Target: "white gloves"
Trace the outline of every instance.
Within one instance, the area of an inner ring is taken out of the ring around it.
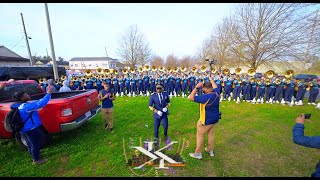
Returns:
[[[160,117],[161,116],[164,114],[160,111],[157,111],[157,113]]]
[[[162,109],[163,112],[167,112],[168,109],[166,107]]]

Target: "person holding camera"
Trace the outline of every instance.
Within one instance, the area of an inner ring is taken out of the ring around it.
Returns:
[[[197,143],[195,153],[189,153],[190,156],[197,159],[202,159],[202,153],[204,134],[208,132],[208,147],[204,149],[212,158],[214,155],[214,128],[217,123],[221,117],[220,118],[219,105],[220,100],[219,91],[217,85],[212,79],[213,78],[209,76],[210,82],[204,82],[198,83],[189,96],[188,99],[197,103],[200,103],[200,117],[197,123],[197,130],[196,141]],[[199,96],[194,96],[199,88],[202,88],[203,94]]]
[[[296,123],[293,128],[293,142],[296,144],[307,147],[314,148],[320,148],[320,136],[305,136],[304,133],[304,127],[305,119],[306,119],[310,118],[310,114],[309,116],[305,116],[303,113],[302,115],[296,118]],[[320,160],[319,162],[316,166],[316,168],[314,172],[312,173],[311,177],[320,177]]]

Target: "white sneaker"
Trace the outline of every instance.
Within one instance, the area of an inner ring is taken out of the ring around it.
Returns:
[[[193,158],[200,159],[202,159],[202,154],[200,153],[196,154],[198,153],[189,153],[189,156]]]
[[[205,150],[209,155],[209,156],[214,157],[215,155],[213,151],[208,151],[206,147]]]
[[[279,104],[281,102],[277,101],[275,102]]]
[[[310,103],[313,105],[318,105],[315,103]]]
[[[231,101],[231,97],[229,95],[228,99],[229,103]]]

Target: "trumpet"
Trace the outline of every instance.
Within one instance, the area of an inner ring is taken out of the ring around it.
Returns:
[[[241,68],[237,68],[236,67],[235,72],[236,75],[240,75],[242,70]]]
[[[256,72],[253,68],[250,68],[247,72],[247,73],[249,76],[253,76],[257,73]]]
[[[280,79],[276,79],[275,84],[280,85],[281,82]]]
[[[39,81],[40,84],[41,82],[41,84],[45,82],[44,79],[45,78],[41,78],[37,81]]]
[[[156,66],[152,66],[152,71],[157,71],[157,67]]]

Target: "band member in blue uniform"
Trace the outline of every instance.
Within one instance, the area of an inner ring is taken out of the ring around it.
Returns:
[[[231,95],[230,97],[232,85],[232,80],[230,76],[231,75],[227,75],[224,79],[224,88],[225,92],[224,95],[224,99],[228,98],[229,102],[231,99]]]
[[[217,87],[220,93],[219,96],[222,92],[221,78],[219,73],[215,74],[217,75],[211,75],[214,76],[213,79],[217,85]],[[208,77],[209,81],[210,83],[210,80]],[[207,82],[207,80],[204,81]]]
[[[85,89],[94,89],[93,82],[91,78],[90,78],[86,80],[85,83]]]
[[[259,83],[258,84],[258,97],[257,101],[259,104],[259,102],[263,103],[264,101],[265,90],[266,84],[265,86],[264,80],[261,79]]]
[[[108,75],[105,81],[106,84],[109,84],[109,87],[111,87],[111,83],[112,85],[111,81],[112,79],[110,75]],[[110,89],[111,89],[112,88],[110,88]]]
[[[187,95],[189,86],[188,85],[188,78],[186,74],[184,74],[182,80],[182,96],[185,97]]]
[[[59,80],[56,84],[55,82],[55,86],[54,86],[57,91],[58,93],[59,91],[59,90],[61,87],[61,82]]]
[[[203,80],[202,75],[199,75],[196,79],[196,84],[203,82]],[[198,87],[197,94],[198,96],[202,95],[203,91],[202,93],[202,87],[200,87],[199,89]]]
[[[180,96],[181,90],[181,78],[179,74],[176,76],[175,83],[175,91],[177,96]]]
[[[270,81],[271,81],[269,85],[266,84],[266,103],[272,103],[273,99],[273,93],[275,88],[274,81],[273,83],[271,79]]]
[[[131,80],[129,76],[127,75],[125,75],[125,81],[124,79],[125,83],[125,87],[126,91],[125,90],[126,93],[125,94],[129,96],[131,95],[130,90],[130,80]]]
[[[116,95],[117,97],[120,93],[120,90],[118,78],[117,76],[114,76],[112,80],[112,81],[114,92]]]
[[[191,74],[189,77],[189,92],[193,92],[192,91],[195,87],[195,80],[196,80],[192,71]]]
[[[302,103],[306,90],[306,84],[304,79],[303,79],[296,85],[298,86],[297,97],[296,101],[296,105],[303,105],[303,101]]]
[[[233,82],[235,85],[233,97],[234,100],[237,100],[237,104],[238,103],[240,102],[240,98],[241,84],[239,81],[240,81],[240,77],[237,75]]]
[[[169,90],[169,83],[167,74],[166,73],[163,79],[163,80],[164,92],[165,90],[168,94]]]
[[[149,90],[149,81],[150,79],[148,75],[146,73],[143,78],[143,94],[146,95],[147,95],[147,93]]]
[[[309,82],[310,85],[311,83],[310,88],[310,93],[308,101],[308,104],[316,105],[316,99],[319,93],[319,88],[320,84],[317,82],[317,78],[314,78],[312,82],[313,83]]]
[[[290,103],[292,100],[292,98],[295,86],[292,79],[288,80],[286,82],[286,87],[284,97],[285,95],[284,99],[286,103]]]
[[[284,84],[283,80],[281,80],[279,79],[277,83],[277,79],[275,83],[276,90],[275,95],[275,99],[273,99],[277,102],[275,103],[280,103],[281,99],[283,96]]]
[[[130,91],[132,95],[132,96],[136,96],[137,88],[137,78],[135,74],[133,74],[131,80],[130,79],[131,87]]]
[[[257,88],[257,84],[254,79],[250,79],[250,86],[251,84],[250,93],[250,100],[254,102],[255,104],[256,98],[255,100],[256,96]]]
[[[149,104],[149,109],[153,112],[154,122],[154,137],[156,142],[158,142],[158,132],[161,122],[164,129],[164,139],[166,140],[168,137],[168,117],[169,113],[168,109],[170,105],[170,100],[168,94],[165,92],[163,92],[163,88],[162,85],[156,85],[156,93],[153,93],[150,98]]]
[[[249,76],[247,75],[243,80],[243,94],[242,92],[243,96],[243,100],[249,102],[250,100],[250,92],[251,86],[248,78]]]
[[[169,95],[172,96],[174,95],[175,82],[173,81],[175,81],[175,77],[173,75],[169,75],[169,79],[168,77],[169,81]]]
[[[138,92],[140,96],[143,96],[143,79],[142,74],[139,74],[138,79]]]
[[[156,81],[155,76],[151,76],[150,81],[150,92],[153,93],[156,91]]]
[[[125,92],[125,80],[122,74],[119,79],[120,94],[122,96],[124,96]]]

